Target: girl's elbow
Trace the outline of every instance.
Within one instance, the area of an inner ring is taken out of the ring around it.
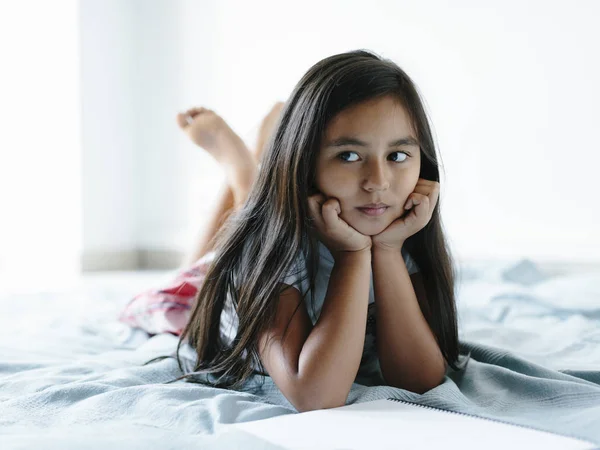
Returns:
[[[349,392],[332,392],[333,389],[322,390],[304,386],[306,388],[297,390],[290,402],[295,407],[298,412],[307,412],[317,410],[335,408],[340,407],[345,405]]]
[[[436,373],[422,380],[421,383],[417,383],[416,390],[412,391],[419,394],[423,394],[437,387],[443,383],[445,378],[445,370],[440,373]]]
[[[442,384],[443,380],[439,380],[439,381],[424,383],[417,385],[414,389],[410,389],[414,392],[420,394],[424,394],[429,391],[437,387],[441,384]]]
[[[345,401],[324,401],[316,400],[318,401],[306,402],[301,402],[297,404],[293,404],[299,413],[308,412],[318,410],[334,408],[340,407],[345,405]]]
[[[414,393],[422,395],[431,390],[435,388],[441,384],[441,382],[432,382],[420,381],[422,382],[413,383],[407,384],[409,383],[402,383],[395,386],[396,387],[407,390]]]
[[[340,407],[345,405],[352,386],[353,380],[349,383],[338,380],[336,377],[324,377],[319,373],[319,374],[302,371],[295,376],[291,388],[287,392],[289,395],[288,399],[298,412],[305,412],[324,409],[328,409]]]
[[[389,385],[395,387],[407,390],[419,394],[423,394],[437,387],[443,383],[445,379],[445,370],[444,372],[432,374],[422,374],[416,379],[410,380],[402,379],[390,380]]]

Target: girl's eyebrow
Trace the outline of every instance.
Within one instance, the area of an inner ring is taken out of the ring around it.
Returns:
[[[353,137],[342,136],[331,141],[327,146],[328,147],[356,146],[364,147],[368,147],[368,144],[365,142]],[[410,136],[406,136],[395,140],[389,143],[389,147],[406,146],[406,145],[413,146],[419,146],[418,141],[414,137]]]

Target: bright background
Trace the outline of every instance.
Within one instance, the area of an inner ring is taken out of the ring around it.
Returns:
[[[0,283],[32,280],[41,284],[76,276],[82,269],[95,270],[173,267],[192,246],[225,178],[218,165],[185,137],[176,126],[175,114],[192,106],[207,106],[219,112],[252,147],[262,117],[276,101],[285,99],[304,72],[319,59],[343,51],[365,47],[397,62],[416,82],[431,117],[444,168],[441,199],[443,220],[452,249],[459,259],[526,258],[541,262],[600,263],[600,203],[597,176],[600,160],[597,134],[600,111],[599,3],[595,1],[443,1],[439,0],[309,1],[76,0],[44,1],[0,2],[0,250]]]

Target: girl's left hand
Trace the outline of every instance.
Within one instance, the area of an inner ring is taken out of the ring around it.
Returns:
[[[419,178],[418,182],[413,193],[410,194],[404,206],[404,210],[410,210],[407,214],[397,219],[378,235],[372,236],[373,249],[376,247],[388,250],[391,249],[401,249],[406,239],[421,230],[430,221],[439,196],[440,186],[438,182]]]

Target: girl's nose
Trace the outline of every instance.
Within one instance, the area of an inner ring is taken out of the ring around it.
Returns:
[[[385,163],[375,162],[368,165],[366,169],[362,184],[363,189],[369,192],[384,190],[388,189],[390,185],[388,176],[386,170]]]

